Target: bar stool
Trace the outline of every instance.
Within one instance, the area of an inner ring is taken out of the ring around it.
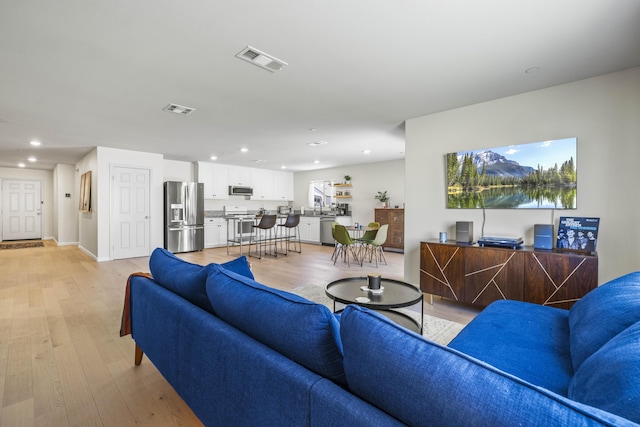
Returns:
[[[274,245],[274,249],[272,255],[277,256],[275,245],[276,245],[276,241],[273,235],[274,228],[276,224],[277,215],[262,215],[260,222],[256,225],[252,225],[252,232],[249,239],[249,248],[248,255],[254,257],[261,258],[263,253],[262,247],[265,249],[264,254],[266,255],[267,246],[271,241]],[[258,251],[258,255],[253,255],[251,252],[251,245],[255,243]],[[255,233],[256,238],[255,242],[252,240]]]
[[[280,230],[280,236],[281,248],[282,246],[282,241],[285,241],[285,252],[279,252],[287,255],[290,249],[290,243],[292,243],[292,237],[294,246],[293,252],[301,253],[301,245],[299,232],[300,214],[289,214],[283,224],[279,224],[277,230]],[[284,234],[286,229],[286,235]]]

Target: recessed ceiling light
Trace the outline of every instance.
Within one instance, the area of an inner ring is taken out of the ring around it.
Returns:
[[[30,144],[33,146],[40,146],[41,144],[40,142],[36,140],[32,140],[31,142],[30,140]]]
[[[282,165],[281,168],[282,169],[286,169],[287,168],[286,165]]]
[[[370,154],[371,152],[372,151],[367,149],[362,151],[364,152],[362,153],[366,154]]]
[[[307,143],[308,146],[310,146],[314,147],[323,145],[328,144],[328,142],[323,140],[319,140],[321,141],[315,141]]]
[[[34,157],[32,156],[28,158],[28,161],[31,162],[35,162],[38,160]]]
[[[318,160],[314,160],[314,164],[318,164],[321,162]]]
[[[266,161],[267,160],[259,159],[255,159],[257,160],[252,160],[253,163],[265,163]]]
[[[213,155],[210,157],[210,160],[217,160],[218,158],[217,156]]]
[[[24,163],[20,163],[19,162],[18,167],[23,168],[26,166]]]
[[[239,150],[243,153],[245,153],[249,151],[248,148],[244,147],[243,147]]]

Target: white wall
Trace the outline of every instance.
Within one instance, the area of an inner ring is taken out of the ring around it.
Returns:
[[[85,252],[97,259],[98,253],[98,211],[100,202],[97,197],[98,168],[98,153],[97,148],[86,155],[81,161],[76,164],[75,186],[79,192],[80,187],[81,175],[89,171],[92,171],[91,188],[91,199],[90,204],[91,208],[91,212],[82,212],[76,211],[75,215],[78,217],[78,247]],[[104,205],[108,207],[108,203]]]
[[[486,210],[485,235],[523,235],[526,245],[532,245],[533,224],[554,222],[556,230],[560,216],[592,216],[601,218],[598,246],[599,262],[599,283],[640,268],[640,229],[637,225],[640,207],[636,184],[640,163],[640,67],[620,72],[408,120],[406,124],[406,179],[416,191],[407,191],[405,218],[405,279],[415,284],[419,283],[419,241],[436,239],[439,231],[448,231],[453,237],[455,221],[474,221],[474,237],[479,237],[483,210],[454,210],[445,208],[445,154],[449,152],[541,141],[574,136],[578,138],[577,170],[578,174],[577,210]]]
[[[91,192],[91,212],[79,214],[79,247],[98,261],[106,261],[111,259],[111,187],[111,166],[137,167],[150,170],[150,252],[156,247],[163,247],[163,187],[164,169],[162,155],[150,153],[108,148],[104,147],[98,147],[76,164],[76,181],[79,189],[80,176],[87,171],[92,171]]]
[[[53,212],[54,205],[53,200],[53,174],[51,170],[41,170],[17,168],[0,168],[0,181],[3,179],[8,179],[38,181],[41,183],[42,202],[42,216],[41,230],[43,239],[54,239]],[[0,234],[2,230],[1,223],[0,223]],[[1,204],[1,196],[0,199]]]
[[[164,175],[163,156],[159,154],[140,152],[102,147],[97,147],[98,166],[97,173],[97,193],[94,192],[92,179],[92,204],[94,199],[93,194],[97,195],[96,211],[97,215],[97,228],[98,243],[96,256],[98,261],[111,260],[111,188],[111,166],[120,166],[150,169],[150,252],[157,247],[163,247],[163,181]]]
[[[53,199],[54,237],[58,245],[78,244],[78,221],[79,183],[76,183],[75,175],[75,167],[72,165],[59,164],[54,167],[53,172],[54,183],[53,186]],[[67,193],[71,197],[66,197]]]
[[[333,179],[340,182],[344,181],[344,175],[350,175],[352,186],[350,190],[352,194],[352,199],[340,199],[341,202],[348,203],[351,209],[353,222],[367,223],[374,220],[374,209],[381,207],[380,202],[374,198],[378,191],[386,191],[390,199],[390,205],[393,207],[397,205],[402,208],[405,201],[405,165],[403,160],[392,161],[364,164],[294,173],[294,206],[297,211],[303,203],[308,210],[307,202],[309,181],[318,180],[328,180]]]
[[[192,162],[177,161],[169,160],[164,159],[163,162],[164,172],[163,181],[170,181],[189,182],[194,181],[194,168]]]

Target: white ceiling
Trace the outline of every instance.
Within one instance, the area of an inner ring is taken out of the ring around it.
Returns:
[[[346,0],[233,0],[129,0],[3,0],[0,4],[0,167],[15,167],[21,161],[31,168],[50,169],[57,163],[75,163],[96,145],[164,154],[167,159],[205,162],[215,153],[221,163],[297,171],[404,158],[404,121],[415,117],[625,69],[640,66],[640,0],[402,0],[398,1]],[[234,57],[248,45],[289,63],[283,70],[272,73]],[[190,116],[181,116],[161,111],[169,102],[196,108]],[[44,144],[36,150],[28,145],[33,138]],[[322,140],[329,143],[311,148],[307,143]],[[38,157],[37,163],[25,162],[29,154]],[[524,73],[532,67],[540,67],[537,73]],[[250,148],[247,154],[239,153],[241,147]]]

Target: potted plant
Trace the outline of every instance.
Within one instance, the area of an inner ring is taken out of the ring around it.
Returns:
[[[378,193],[374,198],[378,200],[382,203],[382,207],[385,208],[389,207],[388,206],[389,198],[387,195],[387,191],[386,190],[383,192],[378,191]]]
[[[346,175],[344,176],[345,184],[349,184],[351,180],[351,179],[350,175]]]

